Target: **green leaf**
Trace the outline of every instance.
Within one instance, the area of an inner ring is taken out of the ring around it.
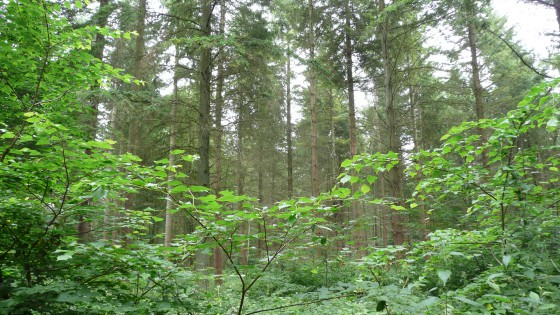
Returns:
[[[107,191],[102,188],[101,186],[97,186],[95,190],[93,191],[92,198],[94,202],[105,198],[107,194]]]
[[[238,196],[231,194],[225,194],[227,195],[222,195],[221,197],[217,199],[217,201],[222,202],[236,203],[239,202],[246,200],[246,197],[244,196]]]
[[[362,185],[360,189],[362,193],[367,194],[371,190],[369,186],[364,184],[365,185]]]
[[[405,207],[398,205],[393,205],[395,204],[391,205],[391,209],[392,209],[396,211],[402,211],[407,209]]]
[[[479,303],[466,298],[461,296],[456,296],[453,298],[464,303],[474,306],[483,307],[483,305]]]
[[[509,264],[511,259],[511,256],[509,255],[504,255],[502,259],[504,265],[506,268]]]
[[[288,224],[291,225],[295,224],[295,223],[297,220],[297,215],[295,214],[291,214],[293,215],[290,215],[287,221]]]
[[[485,294],[484,297],[489,297],[501,302],[508,303],[512,302],[511,301],[508,297],[500,295],[492,294]]]
[[[72,254],[70,253],[63,253],[65,254],[60,255],[57,257],[57,261],[63,261],[68,260],[72,258]]]
[[[105,141],[88,141],[87,144],[93,147],[99,148],[101,149],[105,149],[109,150],[112,149],[112,146],[108,143]]]
[[[198,186],[194,185],[196,186],[190,186],[189,188],[191,192],[196,193],[201,192],[205,192],[209,191],[209,189],[203,186]]]
[[[180,185],[175,187],[169,192],[172,194],[180,193],[181,192],[185,192],[189,191],[189,188],[187,186],[183,185]]]
[[[558,125],[558,118],[554,116],[549,120],[548,121],[546,125],[546,129],[549,131],[555,131]]]
[[[557,305],[555,304],[547,303],[549,304],[544,304],[538,307],[539,310],[549,310],[557,307]],[[550,312],[549,314],[551,314]]]
[[[536,303],[540,302],[540,296],[536,293],[532,291],[529,294],[529,298]]]
[[[15,134],[13,132],[9,132],[9,131],[5,133],[0,136],[1,139],[10,139],[15,137]]]
[[[451,271],[449,270],[438,270],[437,273],[438,277],[439,277],[443,284],[443,286],[445,286],[447,282],[451,275]]]
[[[348,182],[349,182],[352,177],[349,175],[344,175],[340,180],[341,183],[344,184]]]
[[[377,303],[376,310],[377,312],[381,312],[385,310],[387,306],[387,302],[384,300],[382,300]]]
[[[194,162],[194,161],[198,160],[198,156],[192,155],[188,155],[180,157],[185,161],[190,162]]]
[[[421,301],[418,305],[418,307],[421,308],[428,307],[428,306],[433,304],[439,301],[440,299],[437,297],[433,296]]]
[[[349,159],[347,159],[341,163],[341,167],[345,168],[349,166],[353,163],[353,161]]]

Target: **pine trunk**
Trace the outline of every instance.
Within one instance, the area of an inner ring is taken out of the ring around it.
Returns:
[[[291,56],[290,46],[288,42],[287,54],[286,77],[286,121],[287,127],[286,131],[287,145],[287,178],[288,198],[292,198],[294,193],[293,188],[293,150],[291,108],[291,78],[292,74],[291,65]]]
[[[313,13],[313,0],[308,0],[309,20],[309,76],[310,107],[311,123],[311,191],[313,196],[318,196],[320,191],[319,182],[318,147],[318,125],[316,103],[316,81],[314,65],[315,59],[315,35]]]
[[[198,185],[206,187],[210,187],[210,138],[211,120],[210,122],[212,72],[211,65],[212,58],[211,53],[211,48],[207,46],[200,48],[200,57],[198,66],[199,82],[199,102],[198,106],[199,116],[198,149],[199,160],[198,163]],[[207,37],[211,35],[211,25],[213,1],[209,0],[200,0],[202,8],[200,19],[200,24],[201,36]],[[196,254],[196,267],[200,270],[207,269],[210,265],[210,256],[199,249]],[[209,282],[204,280],[201,284],[207,287]]]
[[[395,93],[393,83],[393,69],[391,64],[390,53],[389,30],[390,24],[388,15],[386,15],[385,20],[381,23],[380,28],[381,41],[384,72],[385,104],[385,108],[389,138],[389,151],[396,153],[400,159],[401,146],[400,139],[400,135],[396,113],[394,98]],[[388,178],[389,182],[390,196],[398,206],[402,201],[402,185],[401,181],[402,173],[402,167],[400,162],[390,170]],[[397,211],[393,211],[391,215],[391,224],[393,235],[393,241],[395,245],[400,245],[404,243],[405,236],[405,232],[403,224],[405,218]],[[384,0],[379,0],[379,12],[383,12],[385,8],[385,4]]]
[[[215,170],[214,191],[217,197],[222,189],[222,132],[223,134],[222,121],[224,101],[223,89],[225,76],[224,65],[225,59],[223,46],[220,46],[218,56],[216,95],[215,120]],[[222,250],[218,245],[214,249],[214,265],[215,285],[222,285],[223,283],[222,275],[223,271],[223,255]],[[225,33],[225,28],[226,6],[225,0],[220,0],[220,12],[219,31],[223,36]],[[216,214],[216,220],[220,220],[221,216]]]
[[[474,19],[476,18],[475,3],[471,0],[466,0],[464,1],[468,24],[467,26],[468,42],[471,58],[472,84],[472,89],[475,100],[475,105],[476,119],[480,120],[485,118],[484,110],[483,93],[480,76],[480,69],[477,51],[477,33]],[[485,145],[487,141],[486,133],[484,129],[478,127],[478,132],[481,138],[481,145]],[[487,166],[488,162],[488,154],[487,150],[482,150],[481,160],[482,166]]]

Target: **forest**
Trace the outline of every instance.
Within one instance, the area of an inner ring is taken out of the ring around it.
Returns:
[[[0,314],[490,314],[560,314],[560,90],[558,40],[560,32],[560,2],[556,0],[525,0],[522,5],[546,10],[556,17],[554,30],[545,35],[553,42],[544,56],[521,42],[506,18],[496,13],[491,0],[151,0],[0,0]]]

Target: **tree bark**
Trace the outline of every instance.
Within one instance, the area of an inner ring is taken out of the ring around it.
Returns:
[[[144,63],[145,37],[146,20],[147,4],[147,0],[140,0],[138,6],[138,22],[135,30],[137,33],[133,58],[131,73],[135,79],[143,80],[145,64]],[[137,104],[133,104],[132,112],[130,115],[128,134],[127,152],[136,155],[139,153],[138,147],[139,127],[139,120],[136,116],[140,111]],[[134,207],[134,193],[127,193],[124,208],[129,210]],[[134,94],[142,91],[142,86],[131,82],[131,90]],[[121,233],[125,236],[130,233],[130,228],[124,228]],[[127,220],[126,215],[119,217]],[[128,238],[126,242],[130,241]]]
[[[292,198],[294,193],[293,188],[293,150],[292,129],[291,106],[291,78],[292,74],[291,65],[291,53],[289,39],[288,40],[286,70],[286,123],[287,127],[286,131],[287,145],[287,180],[288,198]]]
[[[472,85],[472,89],[475,100],[475,111],[477,120],[485,119],[483,96],[483,89],[481,84],[479,64],[477,52],[477,32],[475,23],[476,13],[475,4],[473,0],[465,0],[464,3],[467,19],[467,25],[468,43],[471,56]],[[486,144],[487,138],[485,130],[481,128],[478,128],[478,132],[481,138],[481,145]],[[481,156],[481,162],[483,166],[488,166],[488,155],[487,150],[483,150]]]
[[[244,180],[243,157],[243,121],[244,117],[243,112],[243,105],[242,96],[240,96],[237,109],[238,113],[237,134],[237,195],[242,196],[244,193]],[[240,255],[240,265],[248,265],[248,252],[247,248],[245,244],[241,244]],[[247,223],[243,222],[240,227],[240,233],[246,235],[248,228]],[[242,205],[241,201],[238,205],[238,210],[241,211],[242,209]]]
[[[86,124],[88,140],[95,140],[98,127],[98,121],[97,117],[99,110],[99,105],[101,101],[98,95],[94,95],[90,102],[91,110],[90,116]],[[100,33],[97,33],[91,49],[91,55],[99,60],[103,61],[104,55],[104,51],[106,44],[106,40],[104,35]],[[83,243],[90,241],[91,223],[87,222],[85,216],[81,215],[78,218],[78,226],[77,228],[79,241]],[[106,26],[108,21],[109,11],[109,0],[100,0],[98,12],[98,17],[96,25],[101,28]],[[99,89],[99,85],[95,85],[93,89]],[[86,154],[90,154],[90,150],[86,150]]]
[[[214,190],[217,197],[222,189],[222,135],[223,131],[222,122],[224,99],[223,90],[225,75],[224,67],[225,59],[223,46],[220,46],[218,56],[216,94],[215,119],[215,171]],[[222,250],[218,245],[214,249],[214,265],[215,285],[222,285],[223,283],[222,275],[223,271],[223,255]],[[219,31],[221,35],[225,35],[226,4],[225,0],[220,0],[220,12]],[[217,215],[216,220],[222,219],[220,215]]]
[[[387,118],[387,123],[389,139],[389,151],[396,153],[399,158],[401,157],[401,150],[400,135],[394,102],[393,69],[391,64],[390,53],[389,30],[390,24],[388,15],[386,15],[385,20],[381,22],[380,29],[384,75],[385,101],[385,110]],[[402,184],[401,180],[402,174],[402,167],[400,162],[389,171],[389,180],[390,196],[398,206],[402,202]],[[393,241],[395,245],[400,245],[404,243],[405,236],[405,232],[403,224],[405,218],[397,211],[393,211],[391,217],[391,224],[393,235]],[[379,11],[383,12],[385,8],[385,0],[379,0]]]
[[[199,130],[198,153],[200,159],[198,165],[198,184],[206,187],[210,186],[210,165],[209,161],[210,157],[210,134],[211,124],[210,120],[211,96],[211,61],[212,59],[210,47],[200,47],[200,58],[198,67],[199,75],[199,102],[198,106],[199,116]],[[211,34],[212,0],[201,0],[202,8],[201,20],[200,24],[202,36],[209,37]]]
[[[210,188],[210,138],[211,120],[210,122],[212,73],[211,64],[212,60],[211,51],[211,47],[205,45],[204,47],[200,47],[200,51],[198,68],[199,82],[199,102],[198,106],[199,116],[198,147],[198,151],[199,159],[197,169],[198,176],[197,181],[198,185]],[[211,25],[213,2],[212,0],[200,0],[201,9],[200,24],[201,36],[208,37],[211,35]],[[210,265],[210,256],[201,250],[196,251],[196,267],[200,270],[207,269]],[[202,286],[208,287],[208,281],[201,281]]]
[[[314,65],[315,59],[315,36],[313,12],[313,0],[308,0],[309,28],[309,74],[310,109],[311,121],[311,191],[313,196],[318,196],[320,191],[319,182],[318,147],[318,128],[316,102],[316,81]]]
[[[178,80],[179,80],[177,71],[175,71],[173,82],[173,99],[171,103],[170,118],[169,152],[168,163],[169,167],[174,167],[176,162],[175,156],[172,152],[176,147],[176,138],[177,128],[176,124],[177,114],[177,109],[179,101],[178,94]],[[173,207],[174,205],[172,196],[169,192],[174,188],[170,184],[168,187],[168,194],[166,201],[165,223],[164,232],[164,246],[171,246],[171,243],[174,237],[173,227],[174,223]],[[168,171],[168,181],[170,182],[174,180],[175,176],[173,171]],[[178,49],[176,46],[175,59],[175,69],[178,69]]]
[[[345,5],[345,47],[346,69],[348,95],[349,117],[350,154],[351,157],[357,154],[357,137],[356,124],[355,101],[354,90],[353,67],[353,60],[352,56],[353,52],[351,20],[352,15],[351,8],[351,0],[346,0]]]

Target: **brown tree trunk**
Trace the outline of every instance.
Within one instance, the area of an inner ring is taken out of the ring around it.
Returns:
[[[414,151],[418,153],[422,148],[419,129],[420,127],[418,121],[421,120],[421,110],[418,106],[417,97],[417,91],[413,86],[409,86],[409,98],[411,113],[413,131],[412,136],[413,143],[414,147]],[[428,233],[427,227],[427,223],[429,219],[427,215],[423,205],[420,205],[419,209],[420,217],[420,232],[422,240],[426,240]],[[421,174],[418,174],[417,181],[421,181],[422,179]]]
[[[244,117],[243,112],[243,106],[242,95],[240,98],[237,111],[238,111],[237,136],[237,195],[244,195],[244,180],[243,157],[243,121]],[[248,250],[244,243],[242,243],[240,251],[240,265],[248,265]],[[247,234],[248,226],[244,221],[239,228],[240,229],[240,233],[245,235]],[[242,204],[241,201],[238,205],[238,210],[242,211]]]
[[[400,134],[394,102],[393,69],[391,64],[389,43],[389,16],[385,15],[385,20],[380,23],[380,30],[384,72],[385,102],[385,110],[387,118],[387,122],[389,141],[389,151],[396,153],[400,158],[401,152]],[[400,162],[389,171],[389,182],[390,196],[398,206],[402,201],[402,185],[401,181],[402,173],[402,167]],[[403,244],[405,239],[404,218],[398,211],[393,211],[391,217],[391,224],[393,235],[393,241],[395,245],[399,245]],[[385,0],[379,0],[379,11],[382,12],[385,8]]]
[[[88,140],[94,140],[96,137],[98,125],[97,117],[99,110],[100,98],[95,94],[90,102],[91,112],[86,126],[87,130]],[[103,61],[106,42],[105,36],[100,33],[97,33],[91,49],[91,55],[99,60]],[[85,216],[81,215],[78,218],[78,225],[77,229],[79,241],[83,243],[90,241],[91,223],[86,220]],[[100,0],[98,12],[98,21],[97,26],[101,28],[107,25],[109,13],[108,6],[109,8],[109,0]],[[92,88],[99,89],[98,84]],[[90,154],[90,150],[86,150],[86,154]]]
[[[351,31],[352,31],[351,24],[351,0],[346,0],[345,7],[345,46],[346,68],[347,83],[348,95],[349,117],[350,152],[350,156],[352,157],[357,154],[357,138],[355,104],[354,89],[353,68],[353,57],[352,59],[353,49]]]
[[[313,12],[313,0],[308,0],[309,28],[309,74],[310,109],[311,121],[311,191],[313,196],[318,196],[320,191],[320,180],[318,160],[318,127],[316,103],[316,81],[314,65],[315,59],[315,36]]]
[[[217,197],[222,189],[222,132],[223,134],[222,122],[224,99],[223,90],[225,75],[224,67],[225,59],[223,46],[219,46],[217,73],[216,95],[215,118],[215,128],[216,132],[215,139],[215,171],[214,190]],[[218,245],[214,249],[214,265],[215,285],[222,285],[223,281],[222,277],[224,260],[222,250]],[[226,6],[225,0],[220,0],[220,12],[219,31],[223,36],[225,33],[225,28]],[[221,215],[217,215],[216,220],[221,219]]]
[[[211,47],[206,46],[199,48],[200,52],[198,68],[199,82],[199,102],[198,106],[199,118],[198,145],[198,153],[199,157],[198,166],[198,175],[197,184],[206,187],[210,187],[210,139],[211,119],[210,121],[212,72],[211,65],[212,58],[211,53]],[[213,0],[200,0],[201,9],[200,26],[201,36],[206,37],[211,36],[211,27]],[[201,250],[196,251],[196,267],[200,270],[207,269],[210,265],[210,256]],[[203,281],[201,285],[207,287],[209,281]]]
[[[170,117],[169,124],[170,122],[169,149],[169,167],[174,167],[176,162],[175,156],[172,152],[176,147],[176,138],[177,128],[176,124],[177,116],[177,109],[179,100],[178,95],[178,80],[179,80],[177,71],[175,71],[173,82],[173,99],[171,104]],[[173,201],[173,197],[169,192],[166,201],[165,223],[164,232],[164,246],[170,246],[174,236],[173,225],[174,227]],[[175,176],[173,171],[168,171],[168,181],[170,182],[174,180]],[[178,50],[176,46],[175,59],[175,69],[178,69]],[[167,189],[170,191],[174,188],[170,184]]]
[[[131,70],[133,77],[142,81],[144,75],[144,71],[145,29],[147,5],[147,0],[140,0],[138,5],[138,23],[136,27],[137,36],[136,37],[133,59],[133,64]],[[129,122],[128,137],[127,152],[136,155],[139,153],[138,147],[139,127],[139,119],[136,117],[140,110],[136,104],[134,104]],[[134,207],[134,193],[127,193],[124,208],[129,210]],[[131,87],[132,92],[137,93],[142,90],[142,86],[132,82]],[[130,232],[130,228],[122,228],[122,235],[127,236]],[[128,220],[125,214],[118,219],[124,218],[124,220]],[[127,242],[130,241],[127,237]]]
[[[200,58],[198,67],[199,77],[199,102],[198,106],[199,116],[199,131],[198,152],[199,156],[198,171],[198,185],[208,187],[210,186],[210,135],[211,123],[210,119],[211,89],[211,61],[212,59],[210,47],[200,47]],[[211,35],[212,0],[201,0],[202,10],[200,26],[201,28],[201,35],[206,37]]]
[[[292,132],[291,109],[291,78],[292,74],[291,65],[291,57],[290,44],[288,41],[286,68],[286,121],[287,127],[286,131],[287,143],[287,172],[288,198],[292,198],[294,193],[293,188],[293,155]]]
[[[485,119],[483,96],[483,89],[481,83],[479,65],[477,53],[477,32],[474,19],[476,18],[476,10],[474,0],[465,0],[464,3],[467,19],[468,26],[467,24],[468,43],[471,55],[472,85],[472,90],[474,95],[476,116],[477,120]],[[483,145],[487,143],[487,138],[485,130],[481,128],[478,128],[478,132],[481,138],[481,144]],[[487,150],[483,150],[481,157],[481,162],[483,166],[488,166],[488,155]]]

